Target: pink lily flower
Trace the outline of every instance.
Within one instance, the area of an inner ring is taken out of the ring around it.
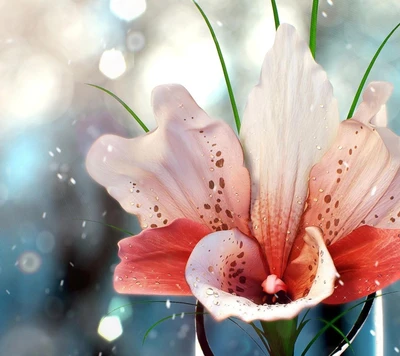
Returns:
[[[292,319],[303,309],[321,303],[344,303],[363,297],[400,279],[400,142],[398,137],[386,127],[385,104],[393,90],[389,83],[373,82],[364,91],[363,100],[352,119],[340,122],[337,104],[325,72],[314,60],[307,45],[290,25],[281,25],[277,31],[275,43],[265,58],[259,83],[250,94],[243,118],[239,140],[227,124],[209,117],[181,85],[166,85],[155,88],[152,95],[152,103],[158,127],[150,133],[131,139],[108,135],[100,137],[92,146],[87,159],[87,168],[91,176],[106,188],[127,212],[137,215],[143,230],[139,235],[124,239],[119,243],[121,261],[115,271],[114,285],[118,292],[131,294],[194,295],[218,321],[234,315],[244,321]]]

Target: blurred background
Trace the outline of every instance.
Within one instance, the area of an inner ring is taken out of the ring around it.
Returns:
[[[104,224],[110,224],[135,233],[139,231],[135,218],[129,215],[88,176],[84,162],[89,147],[101,134],[110,133],[131,137],[142,134],[140,127],[112,97],[84,83],[101,85],[118,95],[138,114],[149,128],[156,127],[150,107],[151,90],[155,85],[172,82],[183,84],[210,115],[226,120],[233,126],[233,118],[218,58],[204,21],[190,0],[0,0],[0,316],[0,356],[101,355],[196,355],[193,316],[184,314],[193,312],[193,307],[171,303],[175,301],[195,302],[193,298],[149,298],[118,295],[112,289],[113,270],[118,262],[117,242],[127,235]],[[377,48],[400,19],[400,2],[396,0],[320,0],[317,51],[317,59],[327,71],[339,102],[342,118],[346,116],[360,79]],[[215,29],[226,60],[239,108],[242,113],[250,89],[256,84],[264,54],[274,40],[274,24],[269,0],[201,0],[200,3]],[[400,296],[394,294],[383,297],[354,344],[355,355],[397,355],[400,351]],[[370,76],[370,80],[388,80],[396,86],[389,104],[390,126],[400,134],[400,32],[392,37],[381,54]],[[262,351],[240,328],[228,321],[218,324],[207,318],[207,329],[211,345],[217,355],[263,355]],[[281,21],[293,24],[307,39],[312,0],[277,0]],[[301,334],[298,348],[300,352],[323,325],[317,317],[331,318],[339,311],[320,307],[308,315],[313,319]],[[309,355],[325,355],[338,340],[334,332],[322,338],[311,348]],[[175,317],[162,323],[150,331],[144,345],[142,340],[148,328],[161,319],[174,313]],[[346,332],[358,314],[352,313],[339,325]],[[159,303],[135,304],[135,302],[158,299]],[[384,292],[400,290],[399,283]]]

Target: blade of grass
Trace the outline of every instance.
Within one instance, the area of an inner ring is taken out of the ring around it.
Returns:
[[[349,119],[353,116],[355,109],[360,97],[368,77],[380,53],[390,38],[394,33],[400,26],[399,22],[387,36],[379,47],[372,59],[364,74],[364,75],[360,83],[354,98],[347,116],[347,119]]]
[[[261,340],[267,350],[268,353],[271,354],[271,350],[264,335],[264,334],[261,329],[260,329],[252,322],[248,323],[251,325]]]
[[[367,297],[365,300],[354,305],[334,318],[329,322],[332,324],[336,322],[336,321],[340,319],[352,310],[361,305],[366,303],[367,302],[372,299],[373,300],[376,298],[395,293],[398,293],[396,292],[389,292],[381,295],[372,297],[374,293]],[[308,351],[315,342],[315,341],[330,327],[326,325],[318,331],[318,332],[305,348],[302,353],[301,356],[305,356]]]
[[[338,327],[323,319],[317,319],[323,322],[329,327],[333,328],[337,333],[341,335],[341,336],[346,342],[349,346],[353,353],[354,354],[355,354],[354,350],[351,344],[351,343],[347,337]]]
[[[128,235],[128,236],[132,236],[135,234],[131,232],[115,226],[110,224],[98,221],[85,219],[79,219],[77,218],[72,220],[85,221],[100,224],[104,226],[106,226],[112,228],[116,230],[124,233]]]
[[[85,83],[88,85],[96,88],[101,90],[105,92],[111,96],[119,102],[130,114],[142,128],[146,133],[150,131],[149,130],[147,127],[125,102],[113,93],[110,91],[100,86],[88,83]]]
[[[318,12],[319,0],[313,0],[310,29],[310,42],[309,44],[312,55],[315,59],[316,49],[317,32],[317,28]]]
[[[358,317],[356,321],[347,335],[347,339],[350,340],[350,344],[353,341],[363,326],[372,308],[374,300],[375,300],[376,293],[373,293],[368,296]],[[342,340],[336,348],[331,352],[329,356],[333,356],[337,352],[343,348],[346,344],[347,340]]]
[[[225,63],[223,56],[218,40],[211,24],[206,15],[198,3],[194,0],[191,0],[197,8],[200,13],[205,21],[211,35],[218,54],[219,59],[223,72],[230,100],[233,113],[236,126],[238,133],[240,132],[240,127],[241,125],[237,107],[234,95],[229,76]]]
[[[271,0],[271,4],[272,6],[274,19],[275,25],[276,31],[280,25],[280,23],[278,11],[277,7],[276,2],[275,0]]]
[[[158,325],[167,320],[174,318],[174,316],[177,314],[174,314],[163,318],[159,320],[150,327],[146,332],[143,338],[142,345],[144,344],[150,332]],[[189,312],[191,313],[185,313],[185,315],[195,315],[198,313],[194,312]],[[209,313],[205,313],[203,314],[207,314]]]
[[[243,332],[247,334],[247,335],[258,347],[261,351],[263,353],[267,356],[269,356],[268,355],[257,342],[250,334],[250,333],[245,330],[241,325],[232,318],[230,318],[228,319],[243,331]],[[262,340],[264,343],[266,342]],[[254,330],[254,325],[253,328]],[[251,322],[250,324],[252,324]]]

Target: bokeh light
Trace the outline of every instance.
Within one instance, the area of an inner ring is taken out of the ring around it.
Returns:
[[[124,56],[121,51],[114,49],[110,49],[112,50],[107,50],[103,52],[100,59],[99,66],[99,70],[107,77],[111,79],[115,79],[122,75],[126,70],[126,64]]]
[[[122,335],[123,331],[122,325],[119,316],[105,316],[100,322],[98,328],[98,334],[110,343]]]
[[[145,12],[146,8],[146,0],[110,0],[110,9],[113,14],[119,18],[125,21],[131,21],[139,17]]]

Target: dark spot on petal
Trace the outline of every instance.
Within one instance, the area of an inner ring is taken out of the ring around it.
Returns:
[[[238,255],[236,256],[239,258],[243,258],[244,256],[244,252],[242,252]]]
[[[215,165],[220,168],[222,168],[224,164],[224,159],[223,158],[219,159],[218,161],[216,161]]]
[[[213,189],[215,185],[213,181],[211,179],[209,182],[209,188],[212,189]]]
[[[208,204],[204,204],[204,208],[207,209],[211,209],[211,206]]]

